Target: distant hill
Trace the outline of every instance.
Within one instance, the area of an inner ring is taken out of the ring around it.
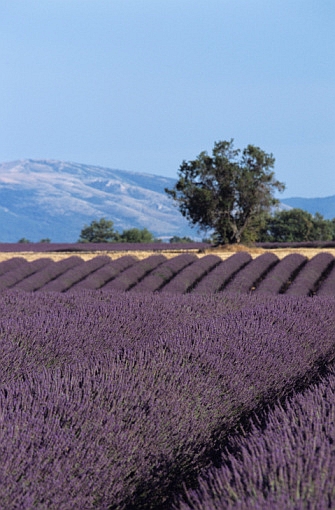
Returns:
[[[157,237],[166,240],[175,235],[191,237],[196,240],[202,240],[196,228],[191,228],[172,201],[164,191],[164,187],[173,188],[176,179],[159,176],[54,160],[33,160],[29,159],[0,164],[0,242],[15,242],[24,237],[34,242],[47,238],[56,243],[68,243],[76,242],[84,225],[104,217],[113,221],[115,229],[119,231],[130,228],[147,228]],[[314,214],[318,211],[329,219],[335,217],[335,196],[315,199],[291,198],[282,200],[280,208],[300,207]]]
[[[23,237],[35,242],[43,238],[50,238],[52,242],[76,242],[84,225],[94,220],[104,217],[113,221],[115,229],[119,231],[130,228],[147,228],[157,237],[167,240],[174,235],[191,237],[200,241],[200,236],[196,229],[190,228],[187,222],[164,191],[164,187],[174,187],[175,179],[152,175],[111,169],[94,166],[51,160],[22,160],[0,164],[0,242],[16,242]]]
[[[308,198],[294,197],[281,200],[281,203],[294,208],[299,208],[307,211],[314,215],[317,211],[321,214],[327,219],[331,219],[335,218],[335,195],[321,198]]]

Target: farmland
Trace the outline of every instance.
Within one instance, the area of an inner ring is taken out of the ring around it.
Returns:
[[[200,247],[170,247],[169,251],[158,250],[72,251],[64,250],[2,250],[0,266],[0,296],[2,364],[0,394],[1,440],[0,499],[3,509],[118,509],[319,508],[334,508],[334,460],[335,254],[331,249],[290,249],[283,252],[258,248],[233,252]]]
[[[53,291],[62,292],[82,290],[113,290],[139,292],[170,292],[180,294],[198,293],[196,294],[223,292],[281,294],[306,296],[319,295],[335,295],[335,249],[291,249],[266,250],[259,248],[234,252],[228,250],[209,250],[206,246],[202,249],[191,249],[144,251],[122,250],[99,252],[93,251],[59,252],[7,252],[1,254],[0,271],[0,291],[7,289],[30,291]]]

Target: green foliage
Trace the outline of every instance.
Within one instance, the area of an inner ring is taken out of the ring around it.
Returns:
[[[123,230],[122,234],[120,235],[119,240],[120,242],[135,243],[148,243],[156,241],[152,233],[150,232],[145,228],[141,229],[135,228],[130,228],[132,229]]]
[[[257,233],[261,226],[261,217],[280,201],[273,197],[274,190],[283,191],[285,187],[283,183],[276,181],[272,170],[275,160],[271,154],[267,154],[259,148],[249,144],[242,152],[238,149],[234,149],[233,140],[227,141],[215,142],[211,157],[207,152],[203,152],[194,160],[188,162],[183,161],[179,169],[179,179],[173,189],[165,189],[166,193],[178,204],[180,212],[193,224],[198,224],[201,230],[214,230],[213,238],[218,243],[235,243],[247,239],[256,239]]]
[[[18,243],[31,243],[33,242],[28,239],[24,237],[20,239],[19,238]],[[51,239],[49,238],[44,238],[40,240],[39,243],[50,243],[51,241]]]
[[[258,240],[261,242],[292,242],[315,241],[326,241],[335,239],[335,220],[326,220],[321,214],[317,213],[314,216],[308,212],[298,208],[287,210],[275,212],[272,216],[268,216],[259,234]]]
[[[255,216],[256,217],[251,218],[250,222],[249,227],[242,232],[241,238],[241,242],[245,245],[251,245],[257,241],[260,233],[265,228],[269,212],[262,212]]]
[[[335,217],[331,220],[326,220],[321,214],[317,212],[314,216],[313,221],[313,234],[316,240],[322,240],[326,241],[331,240],[335,240]]]
[[[89,226],[85,225],[81,232],[78,242],[85,243],[97,243],[114,242],[119,240],[119,234],[114,231],[113,224],[112,220],[106,220],[105,218],[101,218],[99,221],[93,220]]]
[[[188,243],[195,242],[191,238],[186,236],[182,237],[176,236],[172,236],[174,237],[170,238],[169,243]]]
[[[121,242],[130,243],[142,243],[159,242],[160,240],[155,239],[152,233],[145,228],[141,229],[135,228],[124,230],[121,234],[114,230],[113,221],[102,218],[98,221],[94,219],[89,226],[85,225],[81,232],[78,242],[89,243]]]

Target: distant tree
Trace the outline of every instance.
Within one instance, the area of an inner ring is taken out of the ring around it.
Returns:
[[[20,239],[19,238],[18,243],[31,243],[31,241],[24,237]]]
[[[44,238],[39,241],[41,243],[50,243],[51,241],[51,239],[49,238]]]
[[[177,236],[173,236],[169,241],[171,243],[188,243],[195,242],[191,238],[186,236],[182,237]]]
[[[335,240],[335,219],[334,217],[331,221],[332,225],[332,240]]]
[[[234,149],[233,140],[216,142],[211,157],[207,152],[203,152],[194,160],[188,162],[184,161],[179,168],[179,179],[173,189],[165,189],[166,193],[178,204],[180,212],[193,224],[198,224],[201,229],[214,231],[213,237],[217,243],[238,243],[245,240],[252,240],[257,238],[257,232],[261,225],[260,217],[266,213],[280,201],[273,197],[274,190],[283,191],[285,188],[284,184],[276,180],[272,170],[275,160],[272,154],[267,154],[259,148],[249,144],[242,152]]]
[[[119,240],[119,236],[118,232],[114,231],[113,225],[113,221],[102,218],[98,221],[94,219],[89,226],[85,225],[81,231],[80,237],[77,242],[86,243],[99,243],[114,242]]]
[[[272,216],[268,216],[259,234],[258,240],[262,242],[287,242],[320,241],[332,240],[334,236],[334,228],[331,220],[326,220],[321,214],[317,213],[314,216],[308,212],[298,208],[275,212]]]
[[[313,218],[313,240],[320,240],[324,241],[333,240],[335,236],[335,225],[334,220],[328,220],[323,217],[320,213],[316,212]]]
[[[149,230],[145,228],[141,229],[135,228],[130,228],[132,229],[123,230],[119,237],[119,241],[121,242],[132,243],[148,243],[156,241],[153,235]]]

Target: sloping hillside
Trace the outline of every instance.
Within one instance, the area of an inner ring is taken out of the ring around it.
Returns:
[[[130,228],[148,228],[155,236],[167,239],[173,235],[199,237],[196,230],[191,228],[165,193],[164,188],[173,186],[176,180],[159,176],[116,170],[93,166],[50,160],[23,160],[0,164],[0,215],[1,227],[0,242],[15,242],[23,236],[35,242],[43,238],[49,238],[54,242],[76,242],[83,226],[94,220],[103,217],[113,220],[115,229],[120,231]]]

